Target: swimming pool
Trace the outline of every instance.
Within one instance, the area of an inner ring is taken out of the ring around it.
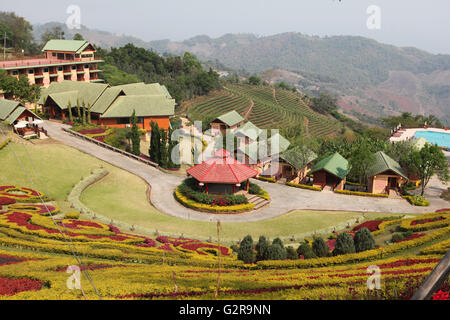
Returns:
[[[415,136],[415,137],[419,138],[421,137],[425,138],[428,142],[439,145],[441,147],[443,147],[450,148],[450,134],[448,133],[429,131],[416,131]]]

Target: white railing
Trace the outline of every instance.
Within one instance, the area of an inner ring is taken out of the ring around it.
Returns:
[[[91,142],[108,149],[116,152],[144,163],[152,166],[156,168],[160,168],[158,164],[151,161],[125,151],[105,143],[89,137],[72,130],[64,128],[62,128],[62,130],[73,135],[83,139]]]

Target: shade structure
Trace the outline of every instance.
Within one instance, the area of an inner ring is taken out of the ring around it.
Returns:
[[[187,170],[187,173],[201,183],[213,183],[234,184],[238,184],[251,178],[256,176],[258,172],[244,164],[231,157],[230,153],[223,149],[216,152],[213,157]]]
[[[18,123],[13,126],[16,128],[25,128],[27,126],[28,122],[24,121],[19,121]]]
[[[38,119],[33,120],[31,123],[33,124],[40,125],[38,124],[43,124],[44,122],[45,121]]]

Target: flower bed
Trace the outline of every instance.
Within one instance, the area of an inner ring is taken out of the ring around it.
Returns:
[[[389,196],[386,194],[378,194],[363,192],[354,191],[344,190],[334,190],[335,193],[349,195],[363,196],[370,197],[386,198]]]
[[[311,186],[302,184],[290,183],[292,182],[287,182],[286,185],[293,187],[304,189],[316,191],[322,191],[322,188],[318,187]]]
[[[10,186],[0,186],[0,197],[13,199],[17,201],[24,202],[39,202],[41,198],[44,200],[48,200],[44,194],[29,188],[24,187]]]
[[[383,221],[384,220],[370,220],[372,221],[367,221],[354,227],[354,228],[351,230],[355,232],[363,228],[366,228],[371,232],[377,231],[379,226]]]
[[[425,214],[420,216],[420,218],[416,217],[408,219],[402,219],[400,226],[401,230],[405,231],[409,230],[414,231],[422,231],[444,227],[449,226],[450,224],[450,212],[441,212],[437,213],[431,213]]]
[[[425,197],[416,195],[418,196],[404,195],[406,196],[401,196],[405,199],[411,204],[415,206],[430,206],[430,203]]]
[[[415,233],[410,236],[406,237],[405,238],[396,240],[395,243],[406,241],[412,240],[425,236],[425,234],[423,233]]]
[[[179,190],[179,188],[177,188],[174,193],[175,199],[183,205],[189,208],[200,211],[204,212],[215,213],[240,213],[252,210],[254,208],[254,204],[252,203],[243,204],[226,206],[214,206],[207,204],[200,203],[190,199],[183,195]]]
[[[12,278],[0,277],[0,296],[5,295],[14,295],[20,292],[29,291],[36,291],[41,289],[43,285],[42,281],[25,278],[19,279]]]

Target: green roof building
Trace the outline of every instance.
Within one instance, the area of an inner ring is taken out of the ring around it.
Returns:
[[[244,120],[244,119],[239,113],[234,110],[233,110],[216,118],[216,119],[211,122],[211,132],[214,136],[220,133],[225,134],[227,129],[233,130],[233,131],[243,124]]]
[[[374,160],[368,172],[368,192],[378,194],[389,194],[393,192],[396,193],[401,184],[408,181],[408,177],[400,165],[400,164],[390,157],[383,152],[380,151],[374,154]]]
[[[310,173],[313,174],[313,185],[317,187],[326,188],[333,190],[343,190],[346,178],[350,170],[349,162],[338,153],[334,154],[329,156],[315,164]]]

